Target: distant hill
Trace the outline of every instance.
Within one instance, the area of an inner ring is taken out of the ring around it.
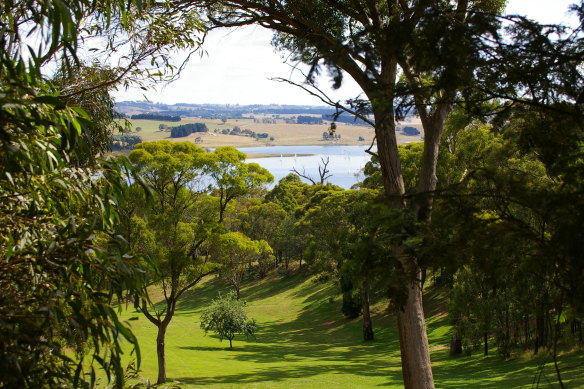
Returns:
[[[294,105],[246,105],[214,104],[196,104],[180,103],[169,105],[170,104],[155,103],[144,101],[124,101],[116,103],[116,111],[125,117],[131,117],[137,115],[148,115],[201,118],[204,119],[229,119],[252,118],[256,116],[270,116],[276,118],[282,116],[296,116],[305,115],[318,117],[326,121],[331,121],[336,109],[324,106]],[[363,121],[355,118],[350,115],[345,113],[340,116],[336,121],[351,124],[365,125]]]
[[[210,119],[226,118],[230,119],[245,118],[250,118],[254,115],[270,115],[275,117],[279,115],[310,115],[322,117],[334,114],[334,109],[328,107],[316,106],[276,105],[232,105],[210,104],[190,104],[180,103],[171,105],[141,101],[123,101],[116,104],[116,109],[119,113],[128,117],[135,115],[145,115],[143,114],[173,116],[192,117]]]

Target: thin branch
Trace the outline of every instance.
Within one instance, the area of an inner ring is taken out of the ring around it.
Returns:
[[[304,178],[308,180],[313,184],[311,185],[316,185],[316,183],[308,174],[307,175],[305,170],[303,167],[303,173],[300,173],[295,167],[290,171],[296,174],[300,177]]]
[[[350,114],[357,118],[362,120],[374,128],[375,123],[370,119],[366,116],[359,113],[339,103],[334,101],[329,97],[321,90],[312,83],[308,82],[308,85],[315,89],[318,93],[311,90],[305,86],[284,78],[277,77],[275,78],[270,78],[270,80],[280,82],[284,82],[295,86],[302,89],[311,95],[317,97],[324,103],[337,109],[341,110]]]

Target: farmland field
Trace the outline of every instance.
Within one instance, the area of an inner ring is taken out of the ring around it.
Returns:
[[[237,147],[250,147],[270,145],[323,145],[327,144],[348,145],[370,145],[374,135],[372,128],[364,126],[337,123],[337,129],[336,133],[341,135],[341,139],[335,142],[322,140],[322,133],[327,130],[328,124],[317,125],[299,124],[287,124],[283,119],[277,119],[275,124],[259,123],[254,123],[253,119],[231,119],[224,123],[217,119],[211,119],[184,118],[179,122],[165,122],[154,120],[130,120],[134,129],[140,127],[141,131],[133,133],[140,136],[145,141],[150,141],[166,139],[178,141],[193,141],[200,136],[202,141],[201,146],[206,147],[232,146]],[[159,124],[165,124],[169,127],[196,122],[204,122],[209,129],[209,133],[197,133],[181,138],[169,138],[169,131],[159,131]],[[215,134],[215,130],[232,129],[235,125],[243,129],[249,129],[257,133],[269,133],[268,139],[257,140],[251,137],[219,134]],[[398,143],[403,144],[422,140],[421,136],[407,136],[397,133]],[[418,122],[400,124],[400,126],[411,126],[423,130]],[[269,137],[274,137],[273,141],[269,141]],[[360,136],[363,140],[359,140]]]

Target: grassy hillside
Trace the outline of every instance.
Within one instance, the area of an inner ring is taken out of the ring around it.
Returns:
[[[374,342],[366,343],[361,340],[361,323],[359,319],[347,320],[340,313],[340,297],[332,283],[319,283],[300,275],[283,276],[273,275],[266,279],[248,284],[242,291],[242,298],[248,302],[248,315],[258,321],[260,328],[256,339],[235,338],[233,351],[228,349],[228,341],[220,342],[211,332],[206,336],[199,326],[199,314],[220,291],[227,290],[219,280],[212,278],[186,295],[178,308],[178,313],[170,324],[166,339],[167,373],[170,381],[181,382],[179,387],[187,388],[203,386],[213,388],[366,388],[379,387],[398,388],[402,387],[398,338],[395,325],[381,303],[375,307],[373,320],[376,338]],[[426,299],[428,333],[437,388],[531,388],[541,366],[541,387],[548,387],[547,382],[556,382],[552,362],[545,358],[516,357],[509,361],[503,361],[497,356],[449,357],[447,346],[450,336],[448,320],[441,310],[443,296],[431,290]],[[149,380],[154,383],[157,375],[155,345],[156,329],[141,314],[126,312],[125,319],[135,318],[130,322],[140,340],[143,359],[141,381]],[[563,378],[571,388],[584,387],[584,357],[581,352],[562,357]]]

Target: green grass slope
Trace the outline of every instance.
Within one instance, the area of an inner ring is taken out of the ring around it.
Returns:
[[[211,279],[188,293],[183,299],[167,332],[166,345],[168,386],[174,383],[183,388],[207,387],[215,388],[345,388],[402,387],[399,345],[394,322],[381,305],[376,307],[373,318],[376,340],[372,342],[362,342],[360,319],[347,320],[340,313],[340,298],[334,285],[330,283],[319,283],[297,274],[288,276],[273,275],[263,280],[248,284],[242,291],[242,298],[247,301],[248,316],[257,320],[260,328],[255,339],[235,338],[233,350],[229,350],[227,341],[221,342],[212,334],[205,335],[199,327],[199,314],[219,292],[228,290],[218,279]],[[529,388],[539,376],[541,387],[548,387],[549,382],[554,383],[555,375],[551,361],[544,359],[518,358],[506,362],[495,356],[449,357],[447,346],[450,337],[448,318],[441,313],[440,302],[441,296],[434,292],[427,295],[428,330],[435,378],[437,388]],[[142,353],[141,381],[156,382],[157,366],[155,346],[156,328],[138,313],[127,312],[124,316],[131,324],[140,341]],[[563,356],[560,363],[564,378],[570,388],[584,387],[584,356],[579,352]]]

